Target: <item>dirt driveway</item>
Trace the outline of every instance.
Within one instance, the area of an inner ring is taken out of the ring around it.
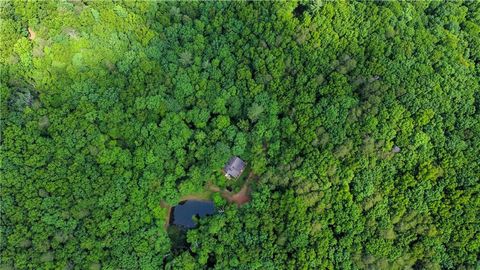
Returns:
[[[250,182],[253,178],[254,177],[253,173],[250,173],[250,174],[239,192],[235,193],[230,192],[226,190],[222,190],[218,187],[214,185],[209,185],[209,189],[214,192],[220,192],[221,196],[229,202],[231,203],[235,203],[239,206],[249,202],[251,198],[250,195],[251,190],[249,186]]]

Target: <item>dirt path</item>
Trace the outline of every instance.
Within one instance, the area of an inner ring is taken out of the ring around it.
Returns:
[[[221,192],[221,189],[217,186],[214,185],[210,183],[208,185],[208,189],[213,192]]]
[[[235,203],[239,206],[249,202],[251,198],[250,195],[251,190],[249,186],[251,181],[255,176],[253,173],[250,173],[247,179],[239,192],[235,193],[230,192],[226,190],[222,190],[218,187],[214,185],[211,184],[207,187],[213,192],[220,192],[221,196],[229,202],[231,203]]]
[[[31,40],[34,40],[36,36],[36,33],[30,28],[28,28],[29,36],[28,38]]]
[[[250,201],[250,189],[248,185],[248,181],[247,181],[240,191],[237,193],[230,196],[230,200],[231,202],[235,202],[238,206],[242,205]]]

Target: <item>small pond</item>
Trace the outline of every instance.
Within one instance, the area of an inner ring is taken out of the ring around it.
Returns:
[[[181,226],[188,228],[192,228],[196,226],[196,224],[193,219],[194,216],[203,217],[207,215],[211,215],[215,213],[214,203],[210,201],[187,200],[182,202],[177,206],[173,207],[171,215],[170,224]]]

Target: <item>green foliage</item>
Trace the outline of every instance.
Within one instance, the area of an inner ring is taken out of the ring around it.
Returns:
[[[344,2],[330,1],[272,2],[204,2],[0,1],[0,118],[1,122],[0,255],[1,269],[360,269],[478,269],[480,198],[480,81],[480,5],[476,1],[436,2]],[[209,182],[223,187],[231,184],[221,175],[221,168],[233,154],[247,161],[252,174],[252,202],[239,208],[215,194],[213,199],[220,212],[214,216],[200,219],[198,227],[185,233],[164,227],[168,213],[159,203],[176,204],[184,194],[202,193]]]

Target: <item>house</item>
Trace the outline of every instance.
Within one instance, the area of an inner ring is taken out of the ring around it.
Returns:
[[[228,179],[235,178],[239,177],[242,173],[245,167],[246,163],[238,157],[232,157],[225,166],[223,170],[225,174],[225,175]]]

